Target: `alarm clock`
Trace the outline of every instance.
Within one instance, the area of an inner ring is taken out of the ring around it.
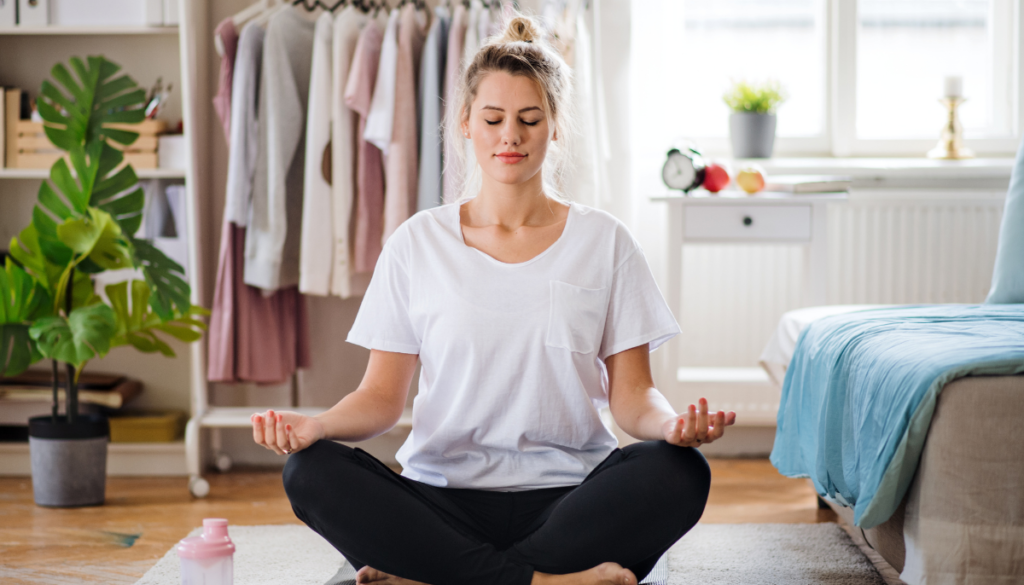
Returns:
[[[662,170],[662,177],[665,184],[671,189],[677,189],[687,193],[701,185],[704,181],[706,170],[706,165],[700,153],[692,147],[673,148],[667,152],[667,158]]]

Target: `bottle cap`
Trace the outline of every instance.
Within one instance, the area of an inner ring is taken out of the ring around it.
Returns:
[[[228,535],[226,519],[214,518],[208,518],[203,521],[204,532],[201,536],[188,537],[180,541],[177,547],[177,551],[180,558],[197,559],[206,559],[233,555],[235,548]]]

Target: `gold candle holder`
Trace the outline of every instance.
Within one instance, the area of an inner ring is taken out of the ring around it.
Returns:
[[[948,114],[946,123],[941,132],[939,141],[935,148],[928,152],[928,157],[934,159],[960,159],[973,158],[974,154],[971,150],[963,146],[962,127],[959,121],[957,112],[958,108],[967,99],[959,97],[945,97],[938,101],[947,108]]]

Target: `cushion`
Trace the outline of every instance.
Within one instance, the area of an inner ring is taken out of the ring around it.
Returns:
[[[991,288],[985,303],[1003,304],[1008,303],[1024,303],[1024,142],[1018,151],[1005,203]]]

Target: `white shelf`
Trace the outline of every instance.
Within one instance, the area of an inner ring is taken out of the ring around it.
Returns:
[[[253,413],[263,412],[269,409],[294,411],[311,417],[325,412],[327,408],[298,408],[275,406],[245,406],[243,407],[211,407],[203,415],[195,417],[201,427],[214,428],[250,428],[252,423],[250,418]],[[412,428],[412,414],[406,410],[394,428]]]
[[[49,169],[31,169],[9,168],[0,168],[0,179],[44,179],[49,177]],[[155,169],[136,169],[136,173],[139,179],[155,179],[159,178],[168,179],[184,179],[187,172],[183,169],[173,169],[157,168]]]
[[[184,441],[167,443],[108,443],[107,476],[187,476]],[[27,476],[31,474],[29,443],[0,443],[0,476]]]
[[[35,35],[50,35],[55,36],[74,35],[178,35],[178,26],[70,26],[54,25],[52,26],[18,26],[10,28],[0,28],[0,36],[9,36],[18,35],[22,36]]]
[[[737,165],[748,162],[759,164],[770,175],[806,174],[817,175],[844,175],[863,180],[872,180],[906,178],[949,179],[1000,179],[1009,178],[1015,161],[1013,157],[999,158],[981,158],[957,160],[940,160],[923,158],[899,157],[881,158],[849,157],[796,158],[780,157],[769,159],[748,159],[734,161]]]
[[[677,382],[710,382],[715,383],[719,382],[758,383],[768,384],[770,381],[766,372],[761,367],[749,368],[740,367],[732,368],[688,367],[680,367],[677,371]]]

